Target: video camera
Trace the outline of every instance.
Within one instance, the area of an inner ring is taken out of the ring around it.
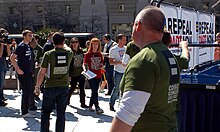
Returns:
[[[11,44],[12,42],[12,40],[8,38],[8,34],[10,33],[6,32],[8,31],[3,28],[0,28],[0,43]]]

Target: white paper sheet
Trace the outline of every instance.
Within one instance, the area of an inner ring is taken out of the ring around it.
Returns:
[[[85,71],[87,72],[83,71],[82,74],[89,80],[97,76],[96,74],[89,70]]]

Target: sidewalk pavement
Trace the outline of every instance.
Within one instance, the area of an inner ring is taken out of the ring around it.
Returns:
[[[111,124],[113,118],[115,113],[109,110],[109,105],[108,101],[110,96],[105,96],[104,93],[99,93],[99,105],[104,111],[104,113],[99,115],[95,112],[91,112],[87,110],[89,109],[84,109],[80,107],[79,99],[79,95],[77,94],[72,95],[71,99],[70,104],[71,105],[67,106],[66,113],[65,132],[95,132],[93,131],[102,132],[108,132],[110,128]],[[24,132],[22,131],[36,132],[40,130],[40,116],[41,111],[37,110],[36,116],[38,117],[34,118],[25,118],[21,117],[20,113],[21,99],[21,95],[18,91],[10,90],[4,90],[4,94],[7,99],[8,97],[7,103],[8,101],[8,105],[5,107],[0,107],[0,132]],[[55,132],[55,122],[56,120],[55,111],[51,113],[50,119],[51,117],[50,124],[50,131]],[[91,91],[90,89],[86,89],[86,95],[90,97]],[[36,102],[37,107],[41,107],[41,105],[42,101]],[[90,98],[86,96],[86,103],[88,106]],[[118,102],[116,102],[115,107],[118,106]],[[41,100],[42,98],[42,93],[40,96]]]

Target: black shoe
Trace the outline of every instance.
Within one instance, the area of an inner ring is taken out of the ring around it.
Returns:
[[[3,107],[7,105],[7,103],[3,101],[0,103],[0,106],[4,106]]]
[[[96,108],[96,112],[97,114],[101,114],[105,112],[100,108]]]
[[[90,107],[85,104],[84,104],[80,106],[83,108],[88,108]]]
[[[110,105],[110,111],[114,111],[115,112],[114,106]]]
[[[8,99],[4,97],[3,96],[3,101],[7,101]]]
[[[107,96],[112,94],[108,92],[109,93],[104,94]]]
[[[91,112],[92,112],[96,111],[91,107],[93,106],[89,106],[89,109],[87,109]]]

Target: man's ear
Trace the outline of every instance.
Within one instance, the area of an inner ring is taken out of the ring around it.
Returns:
[[[141,22],[138,22],[136,26],[136,31],[140,31],[141,30],[141,26],[142,26]]]

